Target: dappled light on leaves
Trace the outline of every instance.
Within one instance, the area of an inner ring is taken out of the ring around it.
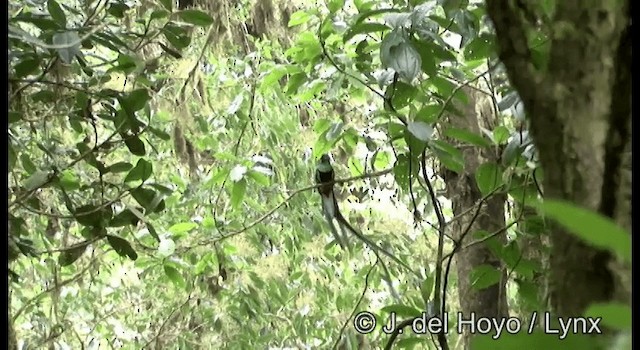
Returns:
[[[51,1],[9,2],[8,217],[10,348],[237,349],[267,348],[370,349],[376,348],[453,349],[527,348],[536,344],[574,349],[600,344],[579,333],[564,340],[540,332],[478,336],[456,332],[455,313],[487,318],[513,317],[525,324],[548,310],[555,317],[602,317],[602,326],[617,332],[600,343],[624,346],[630,342],[630,311],[625,292],[630,289],[630,160],[625,61],[626,1],[617,9],[553,1],[522,5],[500,0],[379,2],[330,0],[315,3],[268,0],[103,2]],[[415,335],[408,327],[425,317],[449,318],[448,330]],[[578,54],[561,51],[579,41],[607,65],[580,54],[585,63],[568,62]],[[353,322],[361,311],[376,317],[379,324],[363,336]],[[572,13],[585,13],[584,21],[599,17],[601,9],[611,25],[577,22]],[[554,36],[557,15],[576,39]],[[591,81],[611,81],[583,90]]]

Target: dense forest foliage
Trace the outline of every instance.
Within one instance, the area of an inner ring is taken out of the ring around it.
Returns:
[[[9,268],[9,349],[487,349],[629,349],[631,345],[631,80],[630,2],[469,0],[348,1],[282,2],[270,0],[31,0],[9,2],[8,220]]]

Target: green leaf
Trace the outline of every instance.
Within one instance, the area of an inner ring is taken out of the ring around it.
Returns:
[[[501,156],[502,164],[505,166],[509,166],[521,155],[523,150],[520,144],[517,140],[513,139],[512,141],[507,144],[503,151]]]
[[[25,11],[21,12],[10,19],[10,21],[17,21],[32,24],[40,29],[45,32],[47,31],[51,31],[60,29],[60,25],[56,22],[48,18],[43,15],[36,15]]]
[[[119,213],[112,218],[108,225],[110,227],[124,227],[129,225],[133,226],[137,225],[140,219],[129,209],[125,209]]]
[[[411,165],[412,176],[416,174],[418,169],[418,163],[415,157],[411,159],[405,154],[399,154],[393,168],[393,173],[396,181],[401,189],[408,191],[410,182],[409,167],[409,162],[413,162]]]
[[[231,204],[233,208],[237,208],[241,204],[243,199],[246,192],[246,180],[243,178],[233,184],[231,195]]]
[[[476,267],[470,273],[471,277],[470,278],[473,289],[480,290],[485,289],[498,283],[502,279],[502,274],[500,270],[494,267],[489,265],[484,264]]]
[[[35,58],[28,58],[21,61],[14,66],[15,72],[15,78],[22,78],[34,73],[39,70],[41,61],[39,57],[36,56]],[[11,123],[11,118],[10,121]]]
[[[365,171],[364,166],[361,161],[354,157],[350,157],[348,163],[348,167],[352,176],[358,176],[363,175]]]
[[[111,235],[107,235],[107,239],[110,246],[115,250],[117,254],[123,257],[126,256],[135,261],[138,257],[138,256],[134,249],[133,249],[128,241],[122,238],[115,236]]]
[[[172,22],[168,22],[163,28],[162,31],[166,38],[176,49],[181,50],[189,46],[191,39],[186,29]]]
[[[9,123],[13,123],[18,122],[22,120],[22,114],[18,112],[14,111],[9,111],[8,114],[8,119]]]
[[[407,132],[404,133],[404,137],[405,141],[414,155],[421,154],[427,146],[427,142],[428,141],[424,140],[429,138],[433,130],[429,125],[420,121],[415,122],[410,122],[407,128]]]
[[[288,27],[292,27],[303,24],[309,21],[312,17],[308,12],[300,10],[295,12],[291,15],[288,23]]]
[[[626,330],[631,329],[632,323],[632,314],[631,309],[628,305],[620,303],[596,303],[589,306],[589,307],[585,313],[585,317],[590,317],[594,319],[601,318],[602,320],[600,321],[603,326],[617,330]]]
[[[346,31],[343,37],[343,40],[345,43],[351,39],[355,36],[359,34],[363,34],[377,32],[381,32],[391,30],[391,28],[385,24],[372,22],[365,22],[363,23],[359,23],[352,26]]]
[[[397,111],[409,105],[415,98],[419,93],[418,89],[413,86],[400,81],[395,84],[390,85],[385,92],[387,97],[391,98],[393,106]]]
[[[153,225],[147,222],[146,225],[147,228],[151,236],[158,242],[162,241],[161,240],[158,234]]]
[[[54,0],[48,0],[47,3],[47,8],[49,13],[54,21],[58,23],[62,28],[66,27],[66,23],[67,21],[66,16],[60,5]]]
[[[63,267],[68,266],[72,264],[80,258],[86,250],[88,243],[87,244],[83,244],[73,248],[65,250],[59,255],[58,260],[58,264]]]
[[[499,166],[493,163],[484,163],[479,166],[476,171],[475,176],[476,181],[478,188],[484,197],[497,188],[502,185],[502,171]]]
[[[118,162],[108,167],[108,172],[117,173],[129,171],[133,166],[133,165],[127,162]]]
[[[631,262],[631,237],[630,233],[621,228],[610,219],[604,216],[565,201],[548,199],[545,199],[538,209],[546,216],[554,220],[564,227],[570,232],[587,242],[597,247],[607,249],[615,253],[627,262]]]
[[[125,142],[125,143],[127,147],[131,153],[137,156],[144,156],[146,153],[146,151],[144,143],[136,136],[129,136],[131,137],[126,137]]]
[[[171,139],[171,136],[167,133],[162,130],[159,129],[151,126],[149,126],[148,129],[150,132],[159,138],[165,141],[167,141]]]
[[[23,185],[24,186],[26,190],[31,191],[41,187],[42,186],[46,184],[49,179],[49,173],[45,171],[36,171],[30,177],[26,179]]]
[[[325,139],[328,141],[333,142],[335,141],[342,135],[344,124],[343,122],[338,122],[331,124],[331,126],[327,131],[325,135]]]
[[[394,348],[401,349],[411,349],[415,348],[416,345],[425,343],[427,341],[426,338],[414,337],[407,337],[409,338],[404,338],[399,340],[394,344]]]
[[[180,288],[185,288],[186,284],[184,278],[176,268],[167,264],[164,264],[164,271],[174,285]]]
[[[27,153],[23,153],[20,155],[20,159],[23,167],[26,172],[31,175],[37,171],[37,167],[35,165],[31,160],[28,154]]]
[[[131,92],[125,97],[120,99],[120,101],[123,105],[124,109],[130,114],[133,115],[133,113],[144,108],[150,98],[149,94],[147,89],[138,89]]]
[[[469,44],[467,44],[464,49],[464,56],[466,61],[472,61],[477,60],[484,59],[488,57],[494,52],[493,44],[494,36],[489,34],[485,33],[473,39]]]
[[[464,168],[464,160],[462,154],[462,152],[455,147],[441,140],[431,140],[429,143],[431,149],[442,164],[448,169],[457,173],[461,173]]]
[[[423,72],[430,76],[435,76],[438,72],[438,65],[436,62],[434,53],[430,46],[426,45],[422,42],[417,42],[412,40],[412,41],[420,56],[421,60],[421,68]]]
[[[426,142],[430,140],[433,133],[433,127],[421,121],[411,122],[407,125],[407,130],[413,135],[421,141]]]
[[[168,230],[171,234],[177,235],[185,233],[190,231],[194,229],[198,226],[196,223],[190,222],[181,222],[183,223],[178,223],[171,226]]]
[[[420,73],[422,66],[421,57],[419,53],[410,42],[405,40],[404,37],[399,34],[392,35],[397,32],[394,31],[386,36],[383,40],[380,51],[381,53],[381,60],[385,66],[393,69],[404,79],[409,82],[413,81]]]
[[[158,19],[162,19],[168,17],[170,13],[168,11],[162,10],[156,10],[152,12],[150,16],[150,20]]]
[[[263,173],[259,171],[251,170],[249,170],[247,174],[252,179],[259,184],[263,186],[268,186],[270,183],[269,177]]]
[[[129,10],[131,8],[122,2],[114,2],[113,4],[112,2],[108,10],[108,13],[115,17],[120,19],[124,17],[125,11]]]
[[[437,121],[438,115],[442,108],[441,106],[437,105],[424,105],[416,114],[415,119],[422,121],[428,124],[433,124]]]
[[[188,10],[184,10],[177,13],[178,17],[184,21],[191,24],[198,26],[205,27],[211,25],[213,22],[213,18],[207,14],[198,10],[190,9]]]
[[[152,212],[157,213],[165,209],[165,203],[161,196],[154,191],[150,189],[146,188],[137,188],[130,190],[132,197],[148,212]]]
[[[485,139],[485,138],[478,134],[465,129],[455,128],[448,128],[443,131],[444,136],[452,138],[469,144],[474,145],[481,147],[487,147],[491,146],[491,142]]]
[[[386,306],[381,309],[382,312],[395,313],[399,317],[417,317],[421,315],[421,312],[415,308],[410,306],[399,304],[395,304]]]
[[[153,172],[153,168],[152,164],[142,158],[138,160],[138,161],[135,167],[129,172],[125,178],[124,182],[130,182],[139,180],[143,182],[147,180],[151,176]]]
[[[80,53],[80,38],[77,32],[73,31],[66,31],[68,32],[55,33],[52,38],[52,43],[57,46],[62,47],[57,49],[58,54],[62,61],[67,64],[71,64],[76,55]]]
[[[8,146],[8,151],[9,171],[13,170],[14,169],[17,158],[17,153],[16,155],[15,149],[11,143],[9,143]]]
[[[328,7],[331,14],[333,14],[338,11],[342,9],[345,3],[345,0],[330,0],[328,4]]]
[[[498,103],[498,110],[502,112],[503,111],[508,109],[515,105],[520,99],[517,92],[516,91],[512,91],[507,94],[503,96],[501,100]]]
[[[525,307],[529,307],[533,308],[539,306],[539,286],[535,283],[525,280],[517,280],[516,282],[518,286],[518,293],[520,301],[524,304]]]
[[[435,281],[434,277],[435,276],[431,275],[425,278],[420,287],[421,294],[422,298],[426,304],[430,299],[432,294]]]
[[[510,134],[509,130],[504,126],[497,126],[493,131],[492,133],[493,137],[493,141],[494,141],[496,145],[500,145],[506,142],[507,142],[508,138],[509,138]]]
[[[162,4],[164,8],[170,12],[172,11],[173,0],[159,0],[161,4]]]
[[[117,65],[110,69],[108,71],[117,72],[122,72],[126,74],[133,72],[137,67],[137,61],[134,57],[124,54],[119,54],[117,61]],[[125,96],[120,98],[121,101],[126,101],[123,103],[127,103],[127,96]],[[135,101],[132,102],[135,103]]]
[[[79,179],[74,173],[69,170],[63,171],[59,179],[60,184],[65,190],[70,191],[76,190],[80,188],[80,184]]]
[[[101,208],[95,205],[84,205],[75,209],[74,216],[79,224],[86,226],[99,227],[103,225],[103,220],[108,223],[111,219],[113,214],[112,210],[110,206],[106,206]]]
[[[297,93],[300,87],[301,86],[308,81],[308,78],[304,72],[300,72],[302,73],[298,73],[290,75],[285,90],[287,94],[291,95]]]

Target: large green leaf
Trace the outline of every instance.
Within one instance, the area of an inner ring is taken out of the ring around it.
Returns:
[[[188,23],[198,26],[205,27],[211,25],[213,22],[213,18],[209,15],[201,11],[193,9],[185,10],[176,13],[179,18]]]
[[[165,274],[169,277],[169,278],[173,284],[180,288],[184,288],[186,285],[184,278],[180,272],[174,267],[170,265],[166,264],[163,266]]]
[[[68,32],[57,33],[53,35],[52,41],[54,45],[61,47],[57,49],[60,58],[65,64],[71,64],[76,55],[80,53],[80,37],[77,32],[73,31],[66,31]]]
[[[455,128],[448,128],[444,130],[443,135],[473,145],[481,147],[487,147],[491,146],[491,142],[484,138],[483,136],[465,129]]]
[[[138,160],[138,161],[135,167],[129,172],[125,178],[124,182],[130,182],[139,180],[143,182],[147,180],[151,176],[153,172],[153,167],[151,163],[142,158]]]
[[[162,195],[151,189],[139,187],[134,189],[130,190],[132,196],[145,210],[156,213],[165,210],[165,202]]]
[[[601,325],[607,327],[617,330],[630,330],[632,325],[632,313],[629,305],[620,303],[597,303],[589,306],[589,307],[585,313],[585,317],[589,317],[595,319],[601,318]]]
[[[413,307],[405,305],[399,304],[395,304],[386,306],[381,309],[382,312],[391,313],[395,313],[399,317],[417,317],[421,315],[421,311]]]
[[[554,220],[563,226],[570,232],[587,242],[597,247],[607,249],[613,252],[626,261],[631,262],[631,234],[616,224],[609,218],[602,215],[580,207],[574,204],[560,200],[545,199],[539,207],[540,211],[546,216]]]
[[[47,8],[49,13],[54,21],[57,22],[63,29],[66,25],[66,21],[67,22],[66,16],[63,10],[59,4],[54,0],[48,0],[47,3]]]
[[[382,63],[387,67],[394,69],[402,78],[409,82],[413,81],[420,73],[422,68],[421,56],[411,43],[410,41],[406,40],[404,36],[397,31],[394,30],[383,39],[380,51]]]
[[[82,244],[70,249],[65,250],[59,255],[58,262],[59,265],[64,267],[72,264],[76,261],[83,255],[87,248],[88,244]]]
[[[489,265],[483,264],[473,268],[470,275],[471,284],[474,289],[479,290],[485,289],[496,284],[502,280],[502,274],[501,270]]]
[[[305,23],[309,21],[312,17],[312,15],[305,11],[300,10],[291,14],[290,19],[289,17],[288,27],[292,27],[300,25]]]
[[[483,196],[487,195],[494,190],[502,185],[502,171],[500,167],[494,163],[484,163],[479,166],[476,170],[475,177],[478,188]]]
[[[108,242],[116,252],[119,255],[123,257],[129,257],[130,259],[135,261],[138,257],[138,255],[134,249],[133,249],[128,241],[122,238],[112,235],[107,235],[107,240]]]
[[[246,191],[246,181],[244,178],[234,183],[232,188],[231,195],[231,204],[233,208],[238,208],[239,206],[242,202],[244,198]]]
[[[137,156],[143,156],[146,154],[146,150],[145,146],[143,142],[139,137],[135,136],[125,137],[125,143],[127,147],[131,153]]]

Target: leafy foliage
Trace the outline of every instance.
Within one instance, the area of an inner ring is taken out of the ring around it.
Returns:
[[[326,8],[301,9],[288,16],[292,45],[246,36],[236,43],[245,53],[215,48],[210,43],[218,21],[211,10],[175,8],[173,1],[146,2],[135,7],[130,2],[112,1],[105,4],[48,1],[10,4],[9,207],[9,242],[13,291],[11,311],[18,339],[33,347],[55,342],[66,347],[99,346],[200,348],[209,346],[242,348],[355,346],[359,343],[384,344],[390,337],[379,329],[364,339],[348,326],[353,312],[367,309],[381,316],[415,317],[434,306],[436,295],[443,295],[436,255],[438,230],[428,223],[454,219],[451,208],[435,194],[443,191],[442,169],[461,174],[465,170],[464,146],[500,150],[501,164],[482,163],[475,174],[475,183],[483,195],[508,194],[511,204],[538,206],[543,213],[588,241],[630,259],[629,238],[609,222],[568,205],[541,199],[535,146],[526,129],[518,94],[510,88],[495,54],[495,39],[481,3],[435,1],[386,4],[355,0],[355,9],[340,0],[326,1]],[[338,194],[343,212],[373,242],[393,253],[394,259],[379,255],[365,243],[352,236],[353,252],[341,252],[329,238],[312,185],[314,157],[330,152],[336,157],[338,178],[358,177],[344,184]],[[475,233],[510,270],[512,305],[531,295],[534,275],[543,272],[538,263],[522,258],[521,239],[527,236],[545,237],[542,216],[525,217],[514,209],[508,231],[514,240],[503,246],[487,232]],[[496,126],[491,130],[471,131],[452,126],[451,118],[461,117],[456,103],[469,101],[462,87],[473,86],[491,96]],[[622,305],[597,305],[588,312],[605,315],[609,326],[628,329],[629,311]],[[483,289],[498,282],[502,275],[494,266],[482,265],[473,269],[474,288]],[[493,343],[478,337],[476,349],[520,346],[543,337],[515,335]],[[430,348],[429,340],[404,334],[394,344],[406,348]],[[229,21],[243,26],[250,15],[243,10]],[[531,40],[543,66],[547,49]],[[580,346],[586,340],[576,336],[571,340]],[[449,311],[457,307],[449,296]]]

